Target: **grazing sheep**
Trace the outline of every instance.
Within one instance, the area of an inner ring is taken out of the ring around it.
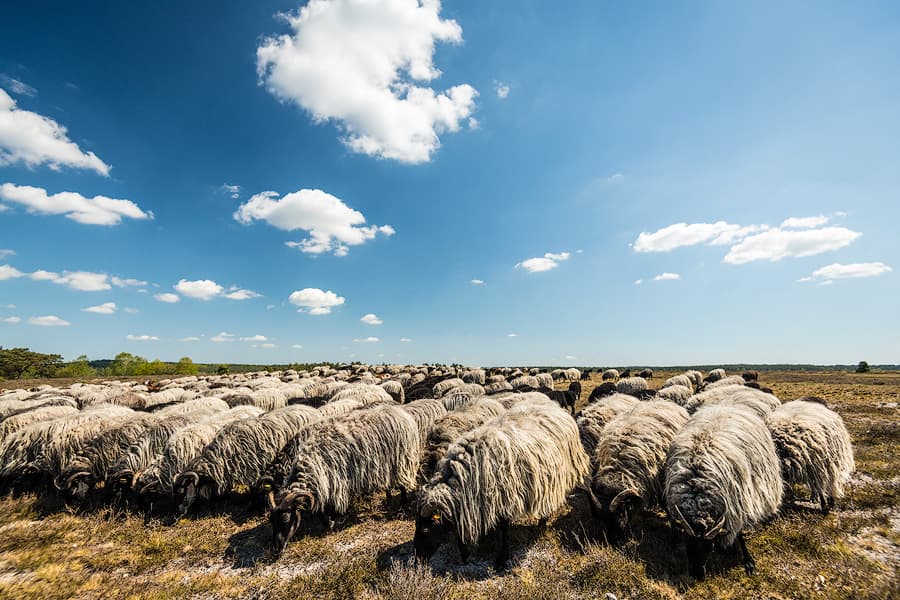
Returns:
[[[412,402],[403,407],[413,418],[420,433],[422,443],[424,444],[427,437],[436,422],[449,412],[445,405],[446,397],[442,399],[423,399]]]
[[[703,376],[702,372],[695,370],[689,370],[684,373],[691,381],[693,385],[691,386],[695,389],[701,385],[703,381]]]
[[[331,402],[348,399],[356,400],[360,402],[364,405],[368,405],[380,403],[387,403],[394,404],[395,400],[388,391],[381,387],[376,385],[358,384],[352,384],[338,390],[329,400]]]
[[[466,371],[461,375],[461,379],[466,383],[473,383],[481,385],[484,385],[486,376],[484,369],[474,369],[472,370]]]
[[[767,421],[781,464],[781,471],[786,484],[805,484],[809,489],[813,500],[818,499],[822,512],[827,513],[837,499],[843,497],[844,487],[855,467],[852,444],[844,422],[838,414],[820,403],[803,400],[797,400],[783,404],[768,415]]]
[[[580,401],[582,391],[582,387],[580,381],[575,381],[569,384],[568,390],[575,394],[576,401]]]
[[[73,398],[66,396],[52,395],[54,396],[42,396],[25,400],[16,400],[0,402],[0,421],[4,421],[12,417],[35,410],[46,407],[65,406],[78,408],[77,402]]]
[[[576,424],[565,411],[547,402],[527,402],[518,404],[500,416],[463,435],[449,446],[446,456],[438,463],[436,475],[420,490],[414,545],[416,556],[428,560],[453,531],[457,536],[463,560],[468,556],[464,546],[476,543],[480,537],[499,526],[501,542],[495,565],[498,570],[504,568],[508,557],[508,523],[514,519],[546,519],[566,503],[568,494],[583,481],[589,470],[589,460],[580,443]]]
[[[548,373],[544,372],[545,373],[538,373],[533,376],[537,381],[537,388],[546,387],[553,388],[553,380],[552,376]]]
[[[773,516],[781,504],[783,488],[779,461],[772,438],[763,420],[751,410],[737,406],[706,406],[694,414],[672,441],[665,467],[665,494],[669,519],[687,532],[687,554],[690,574],[699,579],[704,578],[706,560],[716,540],[725,548],[739,542],[746,572],[752,575],[756,564],[746,547],[742,532]]]
[[[438,463],[446,454],[447,449],[451,443],[464,433],[477,427],[489,420],[505,412],[504,406],[494,399],[484,398],[457,411],[449,412],[444,416],[437,420],[426,438],[420,470],[424,481],[430,479]]]
[[[627,377],[619,380],[616,384],[616,392],[639,397],[648,390],[648,384],[643,378],[637,377]]]
[[[591,369],[587,369],[582,372],[580,379],[582,381],[589,381],[591,377]]]
[[[6,437],[19,430],[32,424],[78,413],[78,409],[72,406],[64,405],[40,405],[39,407],[27,410],[7,417],[0,422],[0,442],[6,439]]]
[[[619,379],[619,372],[614,369],[608,369],[602,372],[601,379],[603,381],[615,381]]]
[[[528,390],[533,389],[538,389],[541,387],[545,387],[552,388],[553,384],[551,379],[550,385],[542,385],[541,380],[536,376],[524,375],[514,378],[509,381],[514,390],[519,390],[524,389]]]
[[[504,379],[496,382],[487,383],[484,387],[486,395],[491,395],[496,394],[507,391],[513,391],[513,386],[509,382]]]
[[[676,375],[665,380],[660,389],[664,389],[668,387],[677,385],[685,387],[693,390],[694,386],[693,382],[687,375],[683,374],[679,375]]]
[[[208,501],[232,491],[248,490],[258,479],[277,454],[300,430],[324,418],[317,409],[297,404],[272,411],[255,418],[242,419],[225,425],[203,449],[174,479],[173,485],[179,512],[184,515],[198,499]]]
[[[352,498],[370,494],[376,491],[401,488],[401,502],[405,501],[407,491],[415,489],[417,469],[421,452],[419,433],[413,418],[400,407],[383,405],[355,412],[340,419],[330,420],[313,429],[295,457],[289,482],[277,498],[269,497],[270,520],[273,530],[273,553],[279,555],[299,528],[302,513],[332,514],[346,512]]]
[[[573,391],[567,390],[563,391],[559,390],[555,390],[548,388],[540,388],[538,391],[543,394],[563,408],[574,414],[576,401],[576,396]]]
[[[721,368],[717,368],[710,371],[704,379],[704,381],[709,383],[713,383],[717,381],[726,377],[727,375],[725,370]]]
[[[689,399],[685,406],[689,413],[694,413],[703,405],[740,405],[754,410],[760,417],[764,417],[781,405],[780,401],[774,395],[742,385],[731,385],[718,387],[696,394]]]
[[[402,384],[396,380],[387,380],[379,384],[392,398],[395,403],[402,404],[404,403],[404,389]]]
[[[581,371],[576,368],[569,368],[564,371],[564,379],[571,381],[576,381],[580,380],[581,376]]]
[[[663,400],[655,400],[648,402],[639,402],[630,410],[612,419],[602,431],[592,457],[593,473],[590,498],[595,518],[599,517],[613,540],[618,540],[624,535],[630,535],[630,525],[633,515],[639,510],[646,510],[663,504],[664,468],[670,444],[675,435],[689,419],[687,411],[679,405]]]
[[[353,411],[362,408],[364,405],[357,400],[351,399],[346,399],[344,400],[333,401],[319,407],[317,410],[321,413],[323,418],[329,418],[342,415]]]
[[[755,370],[747,370],[742,373],[741,376],[746,382],[754,381],[758,381],[759,377],[759,371]]]
[[[615,393],[603,398],[599,401],[588,405],[576,417],[576,422],[582,444],[589,457],[593,458],[596,445],[603,429],[609,422],[619,415],[629,411],[640,401],[631,395]]]
[[[656,399],[665,400],[675,403],[684,407],[693,395],[693,390],[691,388],[680,385],[671,385],[667,387],[664,387],[657,391]]]
[[[653,378],[653,370],[649,368],[646,368],[639,371],[638,376],[649,380]]]
[[[733,385],[737,385],[742,386],[746,384],[746,381],[740,376],[736,375],[732,375],[717,380],[713,382],[706,383],[702,389],[704,391],[721,387]]]
[[[616,384],[611,381],[605,381],[600,385],[595,387],[591,392],[588,399],[588,404],[592,403],[600,399],[617,393]]]
[[[440,398],[452,389],[462,386],[466,383],[462,379],[456,378],[451,378],[440,381],[433,386],[432,391],[434,398]]]
[[[632,376],[631,371],[631,369],[626,369],[620,373],[620,377],[621,379],[628,378]]]

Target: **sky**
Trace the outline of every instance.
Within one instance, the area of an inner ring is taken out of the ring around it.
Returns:
[[[575,365],[900,362],[900,235],[900,5],[892,2],[616,3],[477,2],[421,0],[260,1],[254,2],[33,2],[0,4],[0,346],[104,359],[124,350],[151,359],[262,363],[333,361]]]

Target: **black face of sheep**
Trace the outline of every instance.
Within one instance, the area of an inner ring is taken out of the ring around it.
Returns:
[[[196,473],[192,471],[181,473],[175,480],[173,489],[176,503],[178,506],[178,511],[182,516],[186,515],[197,499],[208,500],[212,498],[214,486],[213,482],[204,477],[201,477]]]
[[[589,396],[588,403],[591,403],[602,398],[616,393],[616,384],[610,381],[606,381],[594,388]]]
[[[121,471],[111,477],[106,481],[105,486],[107,497],[117,504],[127,497],[131,489],[133,481],[133,473],[126,471]]]
[[[425,509],[417,516],[415,533],[413,541],[416,559],[427,562],[440,546],[446,542],[450,532],[449,525],[444,517],[437,512]]]
[[[281,555],[301,525],[301,515],[303,511],[311,511],[317,503],[310,492],[290,492],[279,502],[275,501],[274,494],[270,493],[268,500],[270,509],[269,520],[273,530],[273,537],[272,554],[276,557]]]
[[[609,542],[615,544],[631,536],[631,522],[634,515],[641,507],[641,499],[638,493],[631,489],[620,491],[613,488],[609,488],[599,482],[593,487],[594,497],[596,502],[597,514],[606,532]]]
[[[91,473],[86,471],[81,471],[68,474],[60,481],[54,481],[55,487],[65,496],[79,500],[84,500],[88,493],[94,486],[95,482]]]

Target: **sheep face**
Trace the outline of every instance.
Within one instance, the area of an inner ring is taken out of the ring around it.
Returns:
[[[702,491],[694,491],[693,495],[689,493],[680,497],[679,501],[674,505],[675,513],[674,518],[685,530],[689,536],[711,540],[718,536],[722,531],[725,525],[725,516],[726,508],[725,501],[719,496]]]
[[[436,511],[426,508],[419,512],[416,522],[416,527],[413,541],[416,558],[427,562],[440,546],[446,542],[450,532],[450,528],[446,518]]]
[[[697,580],[703,580],[705,577],[707,560],[712,550],[712,542],[706,539],[691,537],[686,538],[686,551],[688,562],[688,570],[690,575]]]
[[[88,493],[94,486],[95,482],[93,477],[90,472],[81,471],[70,474],[62,482],[54,482],[58,490],[64,495],[79,500],[84,500]]]
[[[602,481],[596,479],[592,487],[600,506],[599,516],[610,541],[616,543],[631,536],[631,522],[634,514],[641,509],[641,498],[637,491],[631,489],[621,490],[621,486],[609,485]]]
[[[302,511],[312,511],[316,505],[315,499],[311,493],[306,491],[293,491],[288,493],[277,504],[272,493],[268,498],[270,509],[269,520],[273,530],[273,537],[272,554],[277,557],[282,554],[290,540],[296,533],[300,526]]]
[[[176,479],[173,490],[179,513],[183,516],[187,514],[191,507],[198,498],[205,500],[211,499],[214,491],[214,484],[208,477],[201,477],[196,473],[191,471],[180,474]]]

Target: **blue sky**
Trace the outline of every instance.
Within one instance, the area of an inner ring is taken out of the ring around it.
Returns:
[[[895,3],[644,3],[640,4],[511,2],[322,1],[245,3],[5,3],[0,15],[0,344],[102,359],[124,350],[151,358],[264,363],[354,359],[372,362],[458,361],[475,364],[648,364],[900,361],[900,320],[897,316],[900,206],[900,10]]]

